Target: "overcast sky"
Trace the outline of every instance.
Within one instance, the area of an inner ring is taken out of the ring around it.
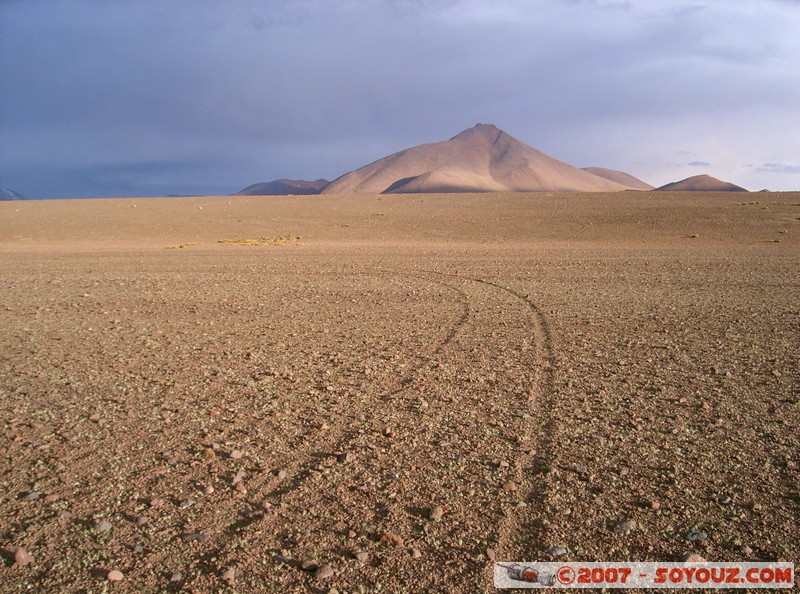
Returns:
[[[279,178],[332,178],[405,147],[447,139],[479,122],[492,123],[535,148],[578,167],[602,166],[623,170],[657,186],[703,172],[757,190],[800,190],[800,0],[629,0],[0,0],[0,185],[30,197],[119,196],[232,193],[252,183]]]

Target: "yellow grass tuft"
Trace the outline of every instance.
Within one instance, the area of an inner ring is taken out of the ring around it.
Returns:
[[[226,239],[218,240],[218,243],[223,244],[231,244],[253,246],[280,246],[288,244],[292,244],[303,245],[298,243],[301,238],[299,236],[295,236],[287,235],[289,236],[267,237],[261,237],[249,239]]]

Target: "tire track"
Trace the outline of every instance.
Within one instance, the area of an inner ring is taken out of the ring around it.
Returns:
[[[296,451],[302,448],[308,441],[315,440],[315,452],[310,459],[306,457],[283,465],[290,478],[278,482],[277,477],[271,474],[254,477],[246,483],[255,493],[266,494],[267,499],[277,503],[280,508],[288,507],[297,499],[303,499],[309,482],[324,472],[323,460],[329,460],[352,449],[351,443],[364,433],[364,429],[347,428],[339,423],[339,429],[329,428],[323,440],[317,435],[306,434],[292,442],[292,449]],[[417,362],[400,377],[393,382],[394,386],[381,392],[375,399],[379,402],[389,402],[409,385],[423,367],[442,352],[456,337],[469,319],[468,296],[461,290],[449,283],[418,274],[403,274],[404,277],[417,279],[443,287],[454,294],[460,307],[460,312],[445,335],[429,353],[417,357]],[[215,544],[207,548],[198,559],[203,565],[220,565],[220,560],[235,556],[233,551],[243,532],[252,525],[257,524],[261,532],[276,520],[276,516],[259,512],[259,503],[251,499],[249,504],[254,513],[248,514],[231,524],[222,532],[209,538]],[[380,412],[373,407],[365,413],[361,426],[369,427],[379,422]],[[343,274],[362,276],[385,276],[387,272],[378,271],[371,273],[363,272]],[[203,532],[203,522],[197,522],[195,534],[210,535]],[[279,560],[282,547],[276,546],[273,551]],[[298,560],[282,559],[291,564],[300,565]],[[355,424],[352,417],[347,425]]]
[[[487,280],[431,270],[386,270],[358,274],[401,276],[438,284],[456,295],[461,312],[442,340],[394,382],[394,386],[375,396],[359,428],[341,429],[315,449],[331,453],[355,452],[355,461],[325,465],[305,458],[295,463],[291,481],[269,494],[280,502],[276,509],[234,523],[201,558],[204,563],[238,564],[250,533],[260,534],[260,546],[270,551],[278,565],[294,566],[281,585],[302,588],[309,575],[297,570],[301,561],[322,547],[324,556],[340,558],[341,579],[353,585],[473,592],[482,589],[491,592],[492,566],[481,553],[489,546],[502,558],[523,559],[523,551],[541,541],[541,534],[530,525],[546,499],[547,484],[543,479],[552,450],[552,431],[535,430],[550,425],[553,396],[553,339],[547,320],[529,296]],[[380,557],[366,568],[347,566],[346,559],[361,547]],[[405,547],[376,546],[379,535],[391,531],[405,539]],[[442,522],[430,522],[430,507],[440,502],[447,512]],[[413,548],[426,551],[417,561],[408,553]],[[359,534],[351,543],[345,536],[348,527]],[[258,492],[270,482],[251,482]],[[517,486],[513,492],[504,489],[510,482]],[[498,345],[497,329],[503,333]]]
[[[507,513],[499,530],[495,551],[499,559],[524,561],[537,559],[536,552],[541,551],[546,540],[544,509],[548,496],[548,483],[546,476],[554,466],[554,446],[556,431],[552,412],[555,405],[555,348],[552,330],[547,319],[539,307],[528,295],[488,280],[446,273],[434,273],[442,276],[461,278],[492,287],[512,296],[524,304],[530,312],[533,323],[531,329],[535,337],[537,377],[533,387],[535,391],[526,403],[533,419],[537,420],[538,431],[534,432],[533,425],[528,423],[523,439],[525,444],[522,449],[528,452],[518,456],[517,477],[523,486],[525,506],[521,512]]]

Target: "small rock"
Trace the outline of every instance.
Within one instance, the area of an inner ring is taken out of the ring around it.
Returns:
[[[232,482],[235,484],[241,482],[244,478],[245,474],[243,470],[240,470],[233,478]]]
[[[444,514],[444,510],[441,506],[437,505],[438,506],[433,507],[430,513],[430,519],[434,521],[438,521],[442,518]]]
[[[491,561],[495,561],[496,559],[496,553],[493,548],[487,548],[485,552],[487,558]]]
[[[276,475],[279,480],[283,480],[287,478],[288,474],[286,470],[282,469],[278,471]]]
[[[204,489],[205,494],[209,495],[213,493],[214,491],[214,487],[211,485],[207,485]]]
[[[202,456],[209,459],[211,458],[215,458],[216,457],[216,453],[214,449],[209,447],[208,447],[203,450]]]
[[[337,455],[337,461],[340,463],[346,463],[352,461],[353,457],[353,455],[349,452],[345,452]]]
[[[263,510],[267,510],[271,508],[272,506],[272,504],[267,500],[263,500],[260,505],[260,506]]]
[[[232,459],[238,459],[242,458],[243,455],[241,451],[235,449],[230,452],[229,457]]]
[[[136,544],[133,549],[134,553],[140,554],[144,552],[144,547],[140,544]]]
[[[238,492],[242,493],[246,493],[247,491],[246,487],[245,487],[244,483],[240,482],[236,482],[234,486],[234,489]]]
[[[503,468],[508,468],[509,466],[509,465],[508,461],[504,460],[502,460],[498,463],[498,467]]]
[[[93,413],[88,417],[90,421],[97,422],[101,419],[100,415],[96,413]]]
[[[173,572],[170,577],[170,582],[180,582],[183,578],[182,573],[180,572]]]
[[[185,533],[180,536],[185,540],[189,540],[201,542],[210,542],[210,536],[200,533],[195,532],[193,533]]]
[[[506,492],[514,492],[517,490],[517,486],[515,482],[512,481],[508,481],[503,484],[502,490]]]
[[[301,564],[301,569],[305,571],[314,571],[318,569],[319,565],[316,561],[310,560],[304,560]]]
[[[229,567],[222,575],[222,579],[229,585],[233,585],[235,581],[235,576],[236,572],[234,567]]]
[[[142,526],[146,525],[149,521],[149,518],[146,516],[139,516],[137,519],[137,524],[138,526]]]
[[[746,556],[752,556],[754,552],[752,548],[746,545],[743,545],[741,549],[742,554]]]
[[[655,500],[651,500],[648,505],[651,510],[656,511],[660,509],[661,505],[659,501]]]
[[[104,533],[110,531],[113,527],[112,523],[107,521],[100,521],[95,523],[94,528],[95,532],[100,533]]]
[[[314,574],[314,578],[322,580],[326,580],[334,576],[334,571],[331,565],[326,564],[317,568]]]
[[[708,538],[708,534],[705,531],[699,530],[695,531],[691,531],[686,535],[686,539],[692,542],[697,542],[705,540]]]
[[[150,501],[150,506],[156,508],[156,507],[160,507],[164,505],[164,500],[160,498],[155,498]]]
[[[567,551],[566,547],[558,545],[560,546],[552,546],[547,549],[546,548],[546,552],[553,557],[560,557],[566,555],[568,551]]]
[[[34,501],[39,499],[40,497],[40,493],[36,491],[32,491],[27,493],[27,494],[23,496],[23,500],[28,501]]]
[[[44,500],[46,503],[50,503],[58,500],[59,499],[59,495],[55,494],[49,494],[44,497]]]
[[[632,519],[628,519],[620,523],[615,526],[614,531],[619,534],[627,534],[631,532],[636,529],[637,525],[636,521]]]
[[[195,500],[189,498],[180,502],[178,507],[181,509],[185,509],[195,504]]]
[[[707,563],[707,560],[698,554],[696,553],[690,553],[683,556],[682,561],[686,563]]]
[[[17,547],[14,554],[14,558],[16,563],[18,567],[24,567],[33,562],[34,560],[33,556],[28,553],[25,549],[21,547]]]
[[[354,555],[355,559],[362,563],[367,561],[370,555],[366,552],[359,552]]]
[[[422,552],[417,548],[415,547],[411,549],[411,554],[412,558],[417,559],[422,557]]]
[[[347,534],[348,538],[355,538],[357,535],[355,531],[351,530],[349,530]]]
[[[380,535],[379,539],[380,543],[391,544],[398,546],[402,546],[404,543],[404,539],[393,533],[387,532]]]
[[[124,579],[124,575],[121,571],[117,570],[110,570],[107,575],[107,579],[110,581],[114,581],[114,582],[123,580]]]

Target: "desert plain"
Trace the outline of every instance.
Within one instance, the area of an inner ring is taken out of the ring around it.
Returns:
[[[350,195],[29,201],[0,202],[0,404],[2,471],[0,497],[1,592],[492,592],[492,561],[679,561],[691,553],[711,561],[800,561],[800,193],[618,193]]]

